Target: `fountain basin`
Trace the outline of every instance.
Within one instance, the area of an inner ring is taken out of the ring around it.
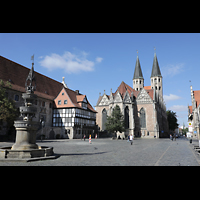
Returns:
[[[10,161],[8,160],[15,161],[32,161],[48,159],[53,159],[58,157],[56,156],[55,156],[53,151],[53,147],[41,146],[40,145],[38,149],[19,150],[11,150],[12,147],[10,146],[8,147],[4,147],[0,148],[0,161]]]

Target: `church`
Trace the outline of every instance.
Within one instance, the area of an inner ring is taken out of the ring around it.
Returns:
[[[114,93],[111,90],[109,95],[105,93],[105,89],[103,95],[100,94],[97,103],[95,107],[97,112],[96,117],[96,122],[99,127],[100,131],[106,131],[106,127],[105,124],[107,120],[107,116],[110,116],[113,108],[117,105],[120,107],[121,111],[124,116],[125,124],[125,132],[120,133],[119,131],[117,134],[117,138],[126,138],[131,133],[134,137],[149,138],[156,138],[169,137],[168,125],[166,112],[166,108],[163,97],[163,80],[157,58],[156,53],[154,53],[153,65],[150,79],[151,83],[151,86],[144,86],[144,79],[138,55],[137,56],[133,78],[133,87],[129,86],[123,80],[117,89]]]

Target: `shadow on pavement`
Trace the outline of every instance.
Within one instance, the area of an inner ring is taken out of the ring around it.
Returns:
[[[64,156],[74,156],[78,155],[76,156],[81,155],[93,155],[100,154],[109,153],[107,152],[98,152],[96,153],[73,153],[69,154],[71,153],[67,154],[59,154],[55,153],[54,155],[59,156],[57,157]]]

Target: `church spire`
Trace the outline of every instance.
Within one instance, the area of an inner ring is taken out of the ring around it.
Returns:
[[[133,79],[133,89],[137,91],[141,90],[144,86],[144,80],[142,72],[140,63],[138,55],[137,56],[135,68]],[[137,52],[138,54],[138,51]]]
[[[155,95],[155,99],[158,103],[159,99],[160,98],[163,102],[163,90],[162,77],[158,62],[156,54],[156,51],[154,54],[154,58],[153,63],[151,77],[150,76],[151,80],[151,88],[154,89],[155,93],[156,93]],[[155,48],[154,49],[155,51]]]
[[[135,68],[133,79],[137,79],[142,78],[143,80],[143,76],[141,68],[139,58],[137,54],[137,56]]]
[[[162,77],[159,66],[157,58],[156,53],[154,53],[154,57],[152,69],[151,77]]]

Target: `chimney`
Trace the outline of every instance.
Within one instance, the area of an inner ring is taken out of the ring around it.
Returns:
[[[79,90],[75,90],[75,91],[77,94],[78,96],[79,94]]]

